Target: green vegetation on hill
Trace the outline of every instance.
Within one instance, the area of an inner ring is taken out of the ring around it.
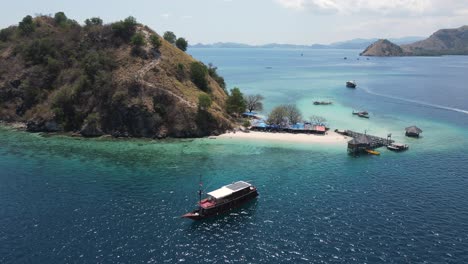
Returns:
[[[58,12],[53,17],[45,16],[34,17],[26,16],[18,25],[0,30],[0,120],[27,122],[29,131],[65,131],[78,132],[87,136],[97,136],[103,134],[112,134],[116,136],[153,137],[194,137],[220,133],[232,126],[232,120],[226,110],[226,101],[228,97],[224,80],[216,72],[216,68],[208,67],[183,52],[187,43],[182,37],[176,48],[176,37],[171,44],[149,28],[140,24],[132,17],[107,25],[98,17],[86,19],[83,26],[67,17],[63,12]]]

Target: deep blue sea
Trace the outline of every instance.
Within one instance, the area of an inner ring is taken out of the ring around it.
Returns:
[[[88,139],[32,134],[0,126],[0,263],[452,263],[468,263],[468,57],[461,56],[357,59],[358,50],[218,49],[193,49],[188,52],[205,63],[213,62],[230,87],[239,86],[244,93],[259,93],[265,96],[265,114],[276,105],[283,103],[297,103],[305,118],[311,115],[324,115],[332,128],[353,129],[383,136],[390,132],[395,139],[410,145],[408,152],[396,153],[381,149],[381,156],[352,157],[346,154],[346,146],[202,139],[188,140],[137,140]],[[200,174],[207,192],[237,180],[248,180],[258,187],[260,195],[255,201],[226,215],[198,222],[183,219],[179,216],[195,207]],[[404,138],[404,126],[417,125],[424,130],[422,139]],[[372,117],[367,120],[352,117],[353,109],[367,109]],[[333,100],[333,106],[313,106],[313,100]],[[354,90],[343,87],[346,80],[356,80],[358,88]]]

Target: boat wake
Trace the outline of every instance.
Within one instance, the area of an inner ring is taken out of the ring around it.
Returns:
[[[370,94],[377,96],[388,98],[392,99],[406,102],[416,104],[419,106],[423,107],[432,108],[449,111],[461,113],[466,114],[468,115],[468,110],[467,110],[451,107],[439,105],[416,100],[403,98],[401,97],[383,94],[372,91],[364,87],[361,87],[361,91],[362,90],[367,93]]]

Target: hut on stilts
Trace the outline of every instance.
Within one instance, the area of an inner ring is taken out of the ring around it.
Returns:
[[[415,126],[412,126],[405,128],[406,133],[405,134],[406,136],[411,137],[419,137],[420,135],[420,133],[424,132],[419,128]]]

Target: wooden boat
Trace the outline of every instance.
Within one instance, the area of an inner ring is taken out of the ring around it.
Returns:
[[[391,144],[387,146],[387,150],[388,149],[392,151],[403,151],[408,149],[410,147],[406,144],[396,143],[391,143]]]
[[[368,149],[365,150],[365,151],[370,154],[375,155],[380,155],[380,152],[374,150]]]
[[[369,113],[366,111],[353,111],[352,115],[353,113],[353,115],[357,115],[362,118],[369,118]]]
[[[333,103],[330,101],[314,101],[314,103],[312,104],[317,105],[330,105]]]
[[[356,88],[357,85],[355,81],[347,81],[346,83],[346,87],[351,88]]]
[[[196,209],[191,212],[185,214],[181,217],[195,220],[199,220],[224,213],[241,205],[253,199],[258,196],[257,188],[248,183],[243,181],[238,181],[215,190],[208,193],[208,197],[202,200],[201,197],[201,190],[199,191],[200,199],[198,205],[198,209]]]

